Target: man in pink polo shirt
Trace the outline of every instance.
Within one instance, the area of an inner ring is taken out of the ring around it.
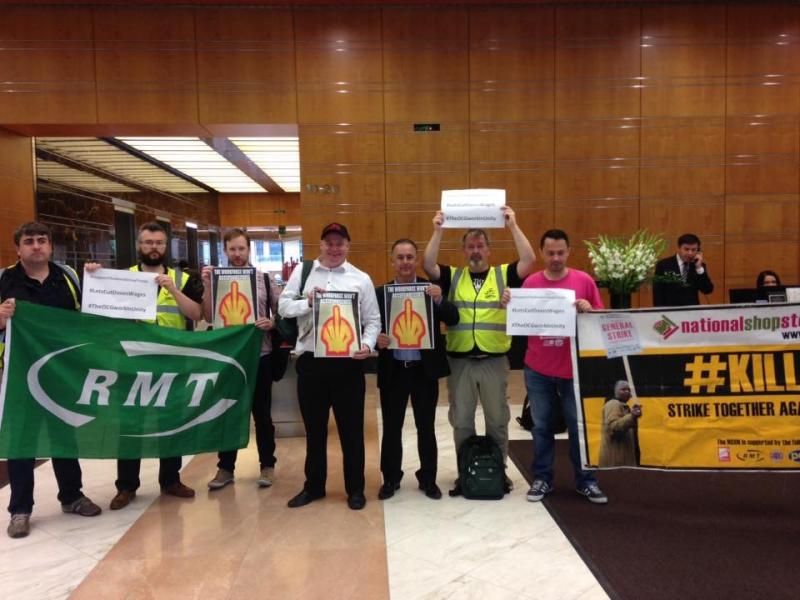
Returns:
[[[592,472],[581,469],[576,407],[574,394],[570,337],[529,336],[525,362],[525,379],[533,424],[533,436],[535,451],[532,467],[534,480],[527,495],[528,501],[537,502],[553,489],[554,431],[557,403],[561,405],[569,436],[569,453],[575,476],[576,491],[593,503],[604,504],[609,500],[599,487]],[[604,308],[595,281],[587,273],[566,266],[570,250],[568,236],[564,231],[553,229],[542,234],[540,245],[545,269],[528,276],[523,283],[522,288],[554,288],[569,289],[575,291],[577,311],[584,312]],[[506,289],[502,300],[507,303],[511,296],[510,290]]]

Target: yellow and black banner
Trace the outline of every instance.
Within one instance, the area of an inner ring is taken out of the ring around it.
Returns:
[[[583,464],[589,468],[624,466],[664,469],[765,470],[800,470],[800,304],[774,304],[621,311],[600,311],[578,315],[578,335],[573,357]],[[625,401],[614,399],[616,382],[628,379],[635,396]],[[621,357],[618,350],[620,337],[637,340]]]

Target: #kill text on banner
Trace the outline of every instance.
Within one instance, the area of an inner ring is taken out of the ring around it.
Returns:
[[[250,412],[262,333],[252,325],[206,332],[191,332],[18,302],[7,332],[6,360],[0,397],[0,458],[62,457],[95,458],[164,457],[238,448],[247,446]]]
[[[796,304],[749,305],[584,313],[578,317],[578,342],[574,351],[575,383],[583,464],[590,467],[638,466],[665,469],[764,470],[800,470],[800,305]],[[636,396],[625,404],[612,400],[616,381],[629,379]],[[641,416],[635,417],[630,407],[639,404]]]

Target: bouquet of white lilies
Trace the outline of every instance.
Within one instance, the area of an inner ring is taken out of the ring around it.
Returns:
[[[645,230],[640,230],[632,235],[628,240],[600,235],[597,242],[585,241],[594,270],[594,274],[599,286],[608,288],[611,294],[628,294],[636,291],[642,283],[652,281],[652,271],[659,257],[666,247],[666,241],[659,235],[651,234]]]

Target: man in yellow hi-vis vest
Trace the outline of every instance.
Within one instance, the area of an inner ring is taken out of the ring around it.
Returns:
[[[449,420],[454,429],[454,439],[457,450],[466,439],[475,434],[475,414],[479,399],[483,409],[487,433],[507,456],[509,411],[506,394],[509,365],[506,355],[511,345],[511,338],[506,333],[506,309],[499,303],[505,287],[519,287],[526,276],[532,272],[536,254],[516,221],[514,211],[506,205],[503,209],[506,224],[512,236],[518,256],[517,261],[492,267],[489,263],[490,245],[487,233],[480,229],[469,229],[462,238],[463,253],[467,263],[466,268],[438,264],[437,260],[443,233],[444,214],[439,210],[433,218],[434,231],[425,252],[424,269],[434,282],[441,286],[445,297],[459,309],[460,320],[456,326],[447,327],[447,352],[451,370],[448,380],[449,404]],[[507,479],[507,487],[511,488],[511,481]]]
[[[166,262],[168,238],[165,230],[158,222],[148,222],[139,228],[138,243],[139,262],[130,270],[157,273],[156,282],[159,287],[156,325],[178,329],[185,329],[186,319],[199,320],[202,316],[202,284],[198,277],[190,277],[187,273],[167,267]],[[117,493],[109,505],[112,510],[117,510],[127,506],[134,497],[139,486],[140,459],[118,460],[118,473],[116,483]],[[181,457],[161,458],[158,479],[163,494],[186,498],[195,496],[194,490],[181,483],[179,473],[181,466]]]

